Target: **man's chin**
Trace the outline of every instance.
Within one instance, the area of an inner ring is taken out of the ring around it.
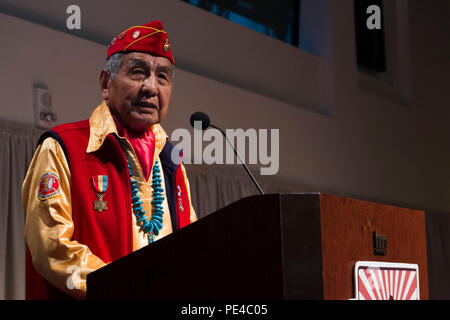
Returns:
[[[136,117],[130,121],[129,128],[132,131],[136,133],[141,133],[147,131],[153,125],[159,122],[159,117],[149,116],[138,116],[140,117]]]

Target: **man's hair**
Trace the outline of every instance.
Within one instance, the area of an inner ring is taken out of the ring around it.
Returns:
[[[124,53],[119,52],[110,56],[105,63],[105,70],[110,73],[111,80],[112,78],[113,80],[121,66],[123,61]],[[172,64],[172,81],[174,80],[175,74],[175,65]]]
[[[110,56],[105,63],[105,70],[109,72],[110,74],[111,79],[115,79],[114,78],[123,62],[123,58],[124,54],[119,52]]]

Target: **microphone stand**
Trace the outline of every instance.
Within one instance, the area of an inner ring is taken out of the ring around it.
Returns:
[[[265,195],[263,191],[250,171],[246,165],[237,152],[237,151],[234,147],[232,142],[229,140],[224,131],[220,128],[212,124],[209,124],[209,126],[214,128],[220,131],[230,145],[233,149],[235,154],[239,160],[240,161],[250,177],[257,188],[261,195]]]

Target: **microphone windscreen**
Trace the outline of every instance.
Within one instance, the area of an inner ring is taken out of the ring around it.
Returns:
[[[190,118],[190,123],[193,128],[195,128],[194,126],[195,122],[200,121],[201,123],[201,129],[204,130],[208,128],[210,124],[210,120],[208,115],[202,112],[196,112],[192,114]]]

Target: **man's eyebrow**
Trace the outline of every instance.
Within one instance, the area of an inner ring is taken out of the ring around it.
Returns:
[[[136,65],[143,65],[148,67],[148,63],[144,60],[135,58],[136,59],[132,59],[128,60],[128,63],[133,66]]]
[[[137,58],[133,58],[133,59],[128,60],[129,65],[134,66],[143,66],[148,68],[150,67],[148,63],[145,60]],[[172,65],[157,65],[156,68],[159,71],[163,71],[169,73],[171,72],[173,68]]]
[[[158,65],[156,69],[159,71],[163,71],[169,73],[172,71],[172,66],[170,65],[171,66],[165,65]]]

